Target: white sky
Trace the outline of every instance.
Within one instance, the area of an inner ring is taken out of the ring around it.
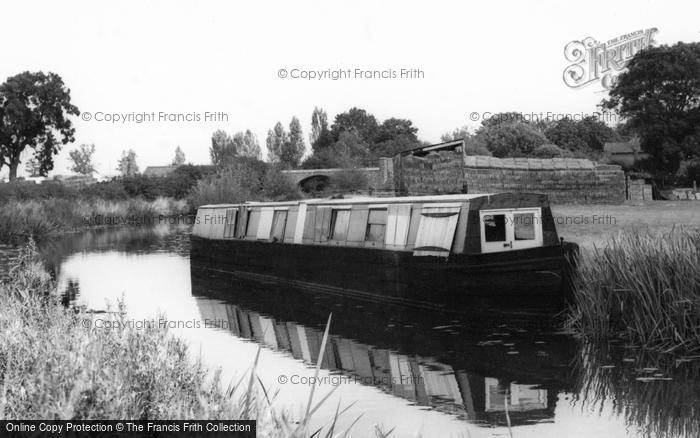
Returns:
[[[96,143],[98,168],[102,174],[113,174],[122,149],[134,148],[140,167],[168,164],[179,144],[191,163],[209,163],[208,147],[213,130],[253,130],[263,146],[267,130],[280,120],[287,126],[293,114],[300,118],[306,137],[315,104],[327,110],[330,119],[353,106],[364,108],[381,120],[390,116],[412,119],[422,140],[437,142],[441,134],[461,125],[478,126],[468,118],[471,112],[519,111],[523,112],[590,113],[605,95],[598,84],[571,90],[562,82],[562,72],[568,64],[562,52],[568,42],[590,36],[602,42],[636,30],[657,27],[656,43],[700,41],[700,1],[592,1],[573,3],[546,1],[445,2],[436,0],[413,4],[406,1],[311,1],[293,2],[169,1],[73,2],[4,1],[0,8],[0,81],[23,71],[52,71],[61,75],[72,92],[73,103],[83,112],[135,112],[198,113],[222,111],[228,115],[228,122],[114,124],[76,119],[76,142],[58,155],[54,174],[68,174],[67,152],[81,143]],[[418,68],[424,70],[424,79],[312,81],[277,78],[280,70],[342,68],[383,69]]]

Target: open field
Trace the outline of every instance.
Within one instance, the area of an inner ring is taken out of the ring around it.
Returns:
[[[585,248],[590,248],[594,246],[603,246],[621,231],[640,230],[655,232],[667,232],[675,228],[700,228],[700,202],[690,201],[651,201],[653,202],[618,205],[551,205],[559,236],[568,241],[575,242]]]

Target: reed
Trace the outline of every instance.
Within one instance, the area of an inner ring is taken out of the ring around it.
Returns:
[[[24,241],[30,236],[39,237],[58,232],[75,230],[95,225],[100,225],[108,219],[110,223],[125,224],[132,223],[141,224],[147,221],[152,221],[160,216],[174,216],[188,213],[189,208],[186,201],[160,197],[150,201],[139,198],[111,201],[99,199],[64,199],[10,200],[0,207],[0,243],[16,243]]]
[[[574,301],[568,316],[568,326],[584,338],[595,341],[617,338],[623,339],[652,350],[667,352],[692,352],[700,350],[700,231],[675,229],[667,233],[659,234],[648,232],[624,232],[616,236],[604,247],[583,251],[578,261],[578,272],[573,281]]]

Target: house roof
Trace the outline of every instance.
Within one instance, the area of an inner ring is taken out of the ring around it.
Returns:
[[[170,165],[166,166],[147,166],[142,175],[150,177],[161,177],[166,176],[176,169],[179,166]]]
[[[604,152],[611,154],[632,154],[636,152],[641,152],[641,148],[639,138],[636,137],[626,142],[606,142],[604,145]]]

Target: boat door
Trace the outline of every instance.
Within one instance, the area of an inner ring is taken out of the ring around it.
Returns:
[[[541,208],[523,208],[521,209],[480,210],[480,219],[481,251],[485,253],[508,251],[542,246]]]

